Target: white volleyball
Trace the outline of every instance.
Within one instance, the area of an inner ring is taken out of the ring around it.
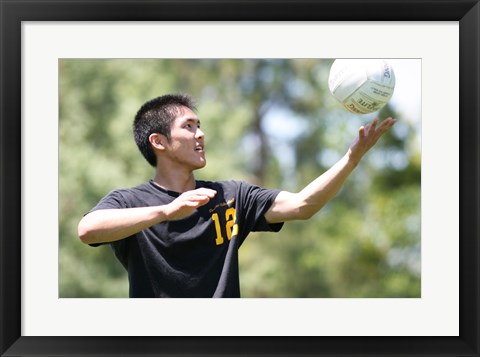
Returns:
[[[387,104],[393,94],[395,86],[395,76],[394,71],[391,65],[387,60],[381,59],[336,59],[330,69],[328,84],[330,91],[333,95],[343,106],[347,110],[353,113],[360,114],[368,114],[379,110]]]

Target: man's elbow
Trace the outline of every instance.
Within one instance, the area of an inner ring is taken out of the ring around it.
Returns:
[[[82,243],[89,244],[96,242],[95,241],[94,239],[95,233],[92,228],[85,220],[86,219],[82,219],[79,223],[77,228],[78,236]]]

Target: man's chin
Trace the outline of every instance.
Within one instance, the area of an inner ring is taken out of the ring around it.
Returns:
[[[195,169],[196,170],[201,169],[205,167],[207,162],[205,161],[207,160],[204,160],[198,164]]]

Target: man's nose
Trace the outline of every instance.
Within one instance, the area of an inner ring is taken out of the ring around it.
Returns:
[[[201,139],[203,139],[205,135],[203,131],[199,128],[197,128],[196,135],[195,135],[197,139],[203,138]]]

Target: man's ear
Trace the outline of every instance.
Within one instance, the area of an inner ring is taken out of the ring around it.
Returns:
[[[164,144],[166,140],[165,136],[162,135],[157,133],[151,133],[149,137],[149,141],[153,147],[160,150],[164,150],[165,148]]]

